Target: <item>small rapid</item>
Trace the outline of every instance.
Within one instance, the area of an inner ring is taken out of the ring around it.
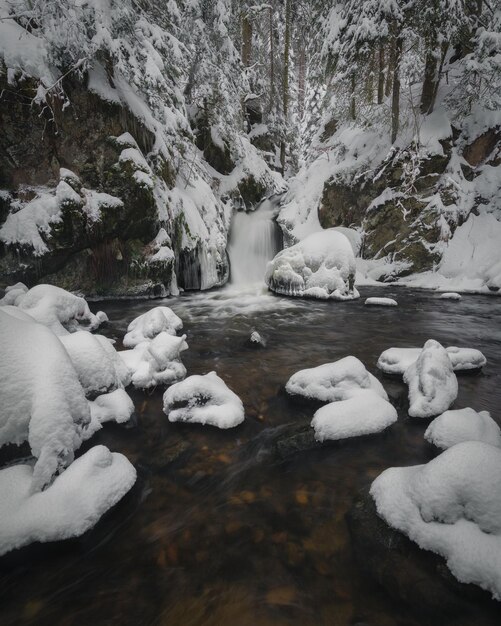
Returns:
[[[242,211],[234,213],[230,234],[228,253],[230,264],[230,283],[233,288],[245,288],[251,286],[263,285],[267,263],[276,255],[281,246],[279,231],[274,218],[278,209],[278,202],[276,198],[264,200],[255,211],[247,213]]]

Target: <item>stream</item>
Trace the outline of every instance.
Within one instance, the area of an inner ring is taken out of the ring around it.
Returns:
[[[489,361],[482,374],[459,376],[459,396],[454,406],[488,410],[499,422],[501,401],[501,331],[498,298],[466,295],[458,302],[441,300],[436,293],[400,288],[360,288],[361,299],[345,303],[279,298],[267,292],[254,274],[244,273],[225,289],[203,293],[188,293],[166,301],[106,302],[93,307],[105,310],[111,321],[103,332],[117,340],[117,349],[130,320],[157,304],[169,305],[183,320],[189,348],[182,356],[190,376],[215,370],[244,401],[246,421],[228,432],[195,425],[169,423],[162,411],[162,389],[147,393],[131,391],[137,412],[130,425],[107,424],[86,446],[102,444],[125,454],[138,469],[138,483],[129,495],[81,539],[23,549],[3,559],[0,581],[2,625],[71,626],[103,625],[138,626],[225,626],[340,625],[415,626],[424,623],[361,572],[354,561],[345,516],[358,492],[389,466],[419,464],[434,456],[422,437],[428,422],[407,418],[406,386],[399,380],[383,377],[374,367],[380,352],[391,346],[420,346],[430,337],[448,345],[472,346],[483,351]],[[284,393],[285,382],[295,371],[351,355],[357,356],[382,381],[399,413],[399,421],[382,435],[339,443],[284,458],[277,453],[276,442],[298,425],[310,423],[313,407],[294,401]],[[399,301],[399,308],[364,307],[365,296],[391,296]],[[481,606],[474,626],[498,624]],[[253,348],[248,341],[253,328],[266,340],[266,347]]]

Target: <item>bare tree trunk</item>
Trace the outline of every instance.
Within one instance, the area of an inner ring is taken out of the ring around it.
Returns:
[[[355,76],[354,72],[351,76],[351,81],[350,90],[351,94],[350,99],[350,117],[352,120],[356,120],[356,110],[355,91],[356,83]]]
[[[269,7],[269,37],[270,57],[269,78],[270,82],[269,101],[269,111],[270,113],[273,107],[274,87],[275,78],[274,57],[274,44],[273,21],[273,9],[271,5]]]
[[[305,106],[306,84],[306,47],[304,41],[301,40],[299,44],[298,71],[298,108],[299,118],[302,119],[304,114]]]
[[[393,38],[390,45],[389,58],[387,67],[385,87],[385,96],[388,97],[392,92],[393,83],[392,83],[394,71],[395,59],[395,43]]]
[[[242,49],[241,53],[243,65],[246,67],[249,67],[251,63],[252,53],[252,40],[253,32],[252,23],[247,12],[243,12],[241,20],[242,40]]]
[[[384,76],[385,62],[385,53],[384,46],[382,43],[379,47],[379,51],[378,62],[379,62],[378,69],[378,82],[377,103],[382,104],[384,97],[385,75]]]
[[[449,48],[449,43],[445,40],[441,45],[441,55],[439,68],[437,73],[436,80],[434,87],[433,97],[431,105],[429,112],[430,113],[432,112],[435,104],[439,86],[441,79],[446,56]]]
[[[421,113],[426,114],[430,113],[433,109],[433,104],[435,88],[437,68],[437,60],[435,52],[435,45],[429,44],[426,56],[420,106]]]
[[[392,123],[391,140],[393,144],[397,138],[399,127],[400,103],[400,63],[401,59],[403,42],[400,33],[395,32],[394,55],[393,81],[392,98]]]

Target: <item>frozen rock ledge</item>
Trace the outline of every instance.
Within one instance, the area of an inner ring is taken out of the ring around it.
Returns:
[[[268,265],[265,277],[266,283],[271,290],[282,295],[337,300],[350,300],[360,297],[354,285],[356,270],[354,253],[350,242],[346,236],[335,229],[328,229],[310,235],[300,242],[279,252]]]

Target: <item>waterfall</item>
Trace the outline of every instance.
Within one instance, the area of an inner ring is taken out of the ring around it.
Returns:
[[[274,257],[281,247],[279,229],[273,218],[277,211],[277,203],[266,199],[255,211],[247,213],[243,212],[235,212],[232,222],[228,250],[230,262],[230,283],[235,286],[245,286],[254,284],[263,283],[267,263]]]

